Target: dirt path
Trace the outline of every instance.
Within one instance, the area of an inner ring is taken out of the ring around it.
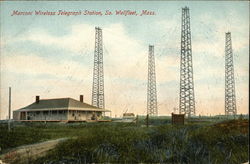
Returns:
[[[6,153],[1,155],[0,158],[0,164],[1,164],[1,162],[5,164],[12,163],[28,163],[32,160],[47,154],[45,153],[52,149],[60,142],[67,140],[69,138],[58,138],[60,139],[51,140],[34,144],[27,145],[18,147],[13,149]]]

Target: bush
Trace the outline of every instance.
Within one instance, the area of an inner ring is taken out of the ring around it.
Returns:
[[[37,128],[29,127],[23,127],[15,128],[13,129],[9,132],[6,125],[0,125],[0,147],[2,151],[5,151],[7,149],[16,147],[22,145],[33,143],[45,140],[49,138],[50,137],[38,129]]]
[[[62,137],[67,137],[72,138],[61,143],[44,157],[32,161],[32,163],[51,164],[70,163],[74,164],[81,163],[242,163],[248,161],[248,120],[231,120],[213,124],[204,124],[194,123],[181,126],[173,126],[169,124],[160,124],[164,119],[160,120],[155,119],[154,125],[148,128],[140,126],[140,124],[128,123],[114,123],[110,122],[102,123],[88,123],[66,124],[36,124],[18,125],[9,133],[6,125],[1,125],[0,141],[0,145],[3,150],[21,145]]]
[[[233,131],[226,134],[215,126],[200,126],[194,125],[176,126],[167,125],[155,127],[144,128],[133,126],[128,127],[109,124],[109,126],[95,126],[88,128],[88,132],[74,139],[69,140],[59,145],[50,153],[45,157],[39,159],[34,163],[57,163],[61,161],[73,161],[76,163],[138,163],[237,163],[246,162],[248,159],[248,135]]]

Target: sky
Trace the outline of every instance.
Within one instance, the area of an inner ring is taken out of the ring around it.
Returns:
[[[147,76],[148,44],[154,45],[156,69],[156,75],[158,106],[158,115],[170,115],[174,108],[179,108],[179,85],[181,22],[181,9],[186,6],[190,9],[193,64],[195,98],[196,110],[196,115],[211,115],[224,114],[225,58],[224,60],[225,32],[231,32],[233,50],[236,91],[237,113],[248,114],[249,66],[249,1],[157,1],[153,2],[149,1],[75,1],[71,2],[63,1],[40,1],[6,2],[0,1],[0,48],[1,62],[0,119],[6,119],[8,109],[8,88],[12,87],[12,111],[21,108],[34,102],[35,96],[39,95],[41,99],[70,97],[79,100],[79,95],[83,94],[85,103],[91,103],[94,55],[95,27],[101,27],[103,32],[104,79],[105,93],[105,108],[112,111],[112,116],[120,116],[125,112],[131,112],[144,116],[147,112]],[[35,15],[34,11],[40,11],[56,12],[60,10],[68,12],[100,11],[105,14],[106,10],[113,11],[113,15],[68,15]],[[116,10],[127,10],[136,11],[138,15],[134,16],[115,15]],[[12,15],[13,11],[26,12],[33,12],[33,15]],[[155,15],[140,15],[143,10],[153,11]]]

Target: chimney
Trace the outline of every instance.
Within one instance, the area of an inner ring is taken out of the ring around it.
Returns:
[[[82,95],[80,95],[80,102],[83,102],[84,96]]]
[[[40,100],[40,97],[38,96],[36,96],[36,103],[38,104]]]

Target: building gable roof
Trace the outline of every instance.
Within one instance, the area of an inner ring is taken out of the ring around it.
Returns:
[[[35,102],[23,108],[20,109],[37,109],[52,108],[67,108],[69,103],[69,98],[62,98],[60,99],[43,99],[39,100],[39,103],[37,103]]]
[[[56,99],[40,99],[38,103],[35,102],[25,107],[18,110],[23,111],[31,111],[48,110],[77,110],[94,111],[107,111],[107,110],[99,108],[96,107],[83,102],[81,102],[71,98],[60,98]]]

